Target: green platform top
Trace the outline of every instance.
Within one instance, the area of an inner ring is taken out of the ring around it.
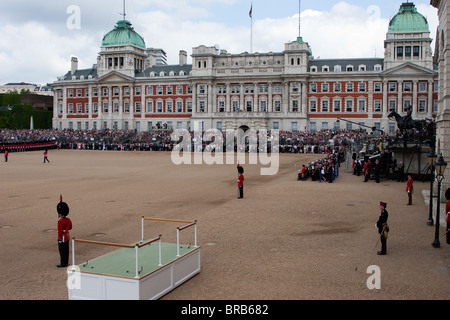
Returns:
[[[105,35],[102,41],[102,46],[128,45],[133,45],[145,49],[146,47],[145,43],[142,37],[138,33],[134,31],[134,29],[129,21],[125,20],[121,20],[117,22],[117,23],[114,29]]]
[[[421,14],[417,10],[417,9],[413,3],[406,2],[401,4],[399,11],[391,20],[389,26],[388,33],[401,32],[428,32],[430,31],[428,22],[426,18]]]

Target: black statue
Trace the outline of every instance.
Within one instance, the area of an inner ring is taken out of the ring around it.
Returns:
[[[407,115],[402,117],[402,116],[395,111],[392,111],[388,116],[389,119],[395,118],[398,127],[401,131],[411,129],[416,129],[420,132],[423,132],[424,129],[427,129],[427,125],[426,120],[413,120],[411,116],[412,110],[411,112],[411,107],[407,107]]]

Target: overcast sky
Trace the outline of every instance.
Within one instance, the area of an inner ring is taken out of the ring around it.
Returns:
[[[168,64],[178,64],[178,51],[185,50],[190,55],[193,47],[201,45],[212,46],[216,45],[232,54],[248,52],[283,52],[285,43],[295,40],[299,33],[299,0],[126,0],[126,17],[145,41],[147,47],[163,48],[168,54]],[[12,82],[27,82],[41,84],[51,83],[70,69],[70,57],[75,56],[79,58],[79,69],[91,67],[96,61],[103,36],[113,28],[123,12],[123,0],[0,0],[0,84]],[[390,0],[373,1],[363,0],[301,0],[301,36],[311,46],[314,58],[344,58],[383,57],[384,43],[390,19],[397,13],[402,1]],[[432,39],[435,35],[438,23],[437,10],[431,6],[429,0],[415,0],[418,10],[429,20]],[[252,5],[253,20],[248,16]],[[253,22],[253,27],[251,47],[251,26]]]

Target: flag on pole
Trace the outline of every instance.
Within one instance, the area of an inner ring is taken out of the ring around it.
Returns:
[[[252,18],[252,4],[249,12],[249,17]]]

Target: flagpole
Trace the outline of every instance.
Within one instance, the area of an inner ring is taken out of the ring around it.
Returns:
[[[253,34],[253,14],[252,12],[253,2],[251,2],[250,16],[251,20],[251,27],[250,44],[250,52],[251,54],[253,50],[252,50]]]

